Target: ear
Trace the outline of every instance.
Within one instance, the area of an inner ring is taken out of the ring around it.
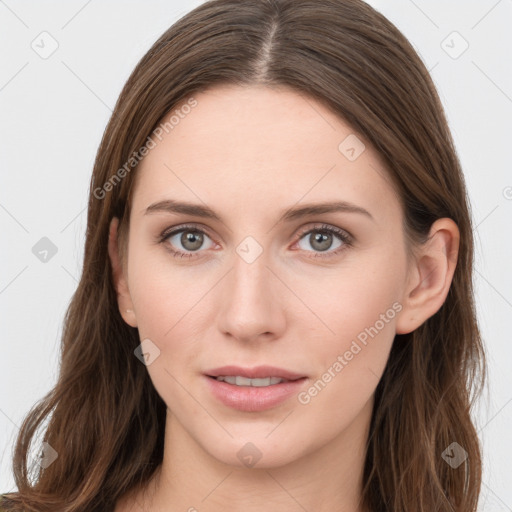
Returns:
[[[447,297],[457,263],[460,235],[457,225],[452,219],[444,218],[435,221],[431,227],[428,240],[422,245],[410,271],[409,277],[402,302],[403,308],[396,320],[396,334],[406,334],[412,332],[440,309]]]
[[[121,315],[127,324],[133,327],[137,327],[136,317],[129,290],[125,274],[125,270],[122,265],[119,255],[118,232],[119,219],[115,216],[111,221],[109,231],[108,250],[111,263],[115,289],[116,289],[118,305]]]

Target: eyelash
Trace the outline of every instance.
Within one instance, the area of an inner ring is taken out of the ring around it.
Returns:
[[[320,227],[316,226],[312,228],[306,229],[300,232],[297,242],[307,235],[317,232],[324,234],[326,233],[336,235],[344,244],[333,251],[323,252],[307,251],[314,253],[314,258],[330,258],[338,255],[352,245],[352,237],[345,231],[333,226],[322,224]],[[161,233],[158,238],[158,242],[163,244],[171,237],[179,233],[189,231],[199,233],[210,237],[207,232],[193,225],[182,225],[169,231],[168,229]],[[189,258],[194,257],[200,251],[188,252],[177,251],[173,249],[167,244],[167,249],[174,258]]]

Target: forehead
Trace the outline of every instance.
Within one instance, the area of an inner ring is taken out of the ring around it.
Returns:
[[[193,96],[194,104],[188,99],[175,107],[163,120],[170,122],[158,138],[152,137],[156,144],[142,160],[137,170],[137,180],[134,192],[134,207],[141,208],[168,196],[196,202],[200,200],[213,206],[256,212],[263,207],[268,211],[273,205],[285,206],[302,201],[307,202],[331,200],[353,201],[368,209],[379,209],[379,214],[399,215],[399,202],[389,177],[376,151],[345,122],[322,104],[300,93],[284,88],[223,86],[210,89]],[[183,108],[187,103],[195,106]]]

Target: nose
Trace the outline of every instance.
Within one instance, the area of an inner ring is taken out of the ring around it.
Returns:
[[[220,310],[217,319],[220,332],[242,342],[247,342],[260,339],[272,340],[282,336],[286,323],[284,302],[286,298],[284,287],[282,283],[276,276],[274,271],[270,268],[268,259],[264,252],[251,263],[235,253],[233,260],[233,266],[223,280],[219,296]]]

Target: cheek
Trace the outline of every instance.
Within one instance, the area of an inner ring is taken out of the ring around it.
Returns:
[[[308,304],[318,315],[326,327],[317,329],[315,347],[309,347],[311,360],[317,363],[318,374],[311,386],[298,400],[302,404],[320,411],[335,405],[333,412],[342,423],[343,418],[349,417],[367,402],[375,390],[385,368],[395,335],[395,321],[402,308],[400,301],[400,279],[405,267],[405,256],[399,253],[391,254],[382,252],[378,257],[361,259],[359,264],[349,266],[325,282],[322,293],[316,292],[308,295]]]
[[[205,294],[209,287],[204,279],[199,280],[184,269],[172,268],[172,263],[153,260],[150,264],[150,259],[133,251],[132,270],[130,278],[130,290],[136,314],[140,340],[149,339],[157,348],[158,356],[146,367],[156,390],[168,407],[185,417],[193,417],[199,413],[194,402],[186,391],[189,387],[188,383],[197,378],[197,360],[201,350],[200,340],[205,337],[199,333],[204,321],[200,319],[201,309],[197,303]]]
[[[147,368],[156,389],[168,405],[189,401],[178,384],[197,377],[197,361],[204,347],[201,343],[204,339],[204,327],[208,324],[206,305],[208,301],[207,294],[218,278],[205,272],[200,273],[200,266],[195,268],[176,265],[171,256],[162,255],[162,251],[158,251],[135,247],[130,254],[129,270],[130,292],[136,313],[140,340],[149,339],[157,346],[158,357]]]
[[[309,319],[309,324],[319,337],[323,336],[326,343],[319,344],[329,351],[335,346],[337,350],[342,349],[360,334],[363,339],[365,330],[375,326],[387,336],[393,329],[399,301],[402,293],[402,284],[405,274],[405,253],[390,247],[381,246],[383,250],[374,250],[352,254],[336,268],[320,268],[301,275],[297,271],[295,276],[288,275],[288,279],[294,282],[294,292],[308,305],[309,313],[298,306],[295,312],[295,321],[301,323]]]
[[[345,316],[341,311],[337,318],[331,315],[330,320],[336,333],[334,341],[324,339],[311,353],[310,360],[315,361],[318,372],[309,385],[297,398],[304,411],[300,427],[306,431],[311,430],[321,439],[331,438],[348,427],[355,418],[359,416],[364,408],[370,414],[372,406],[372,397],[386,367],[395,334],[394,319],[401,306],[397,301],[391,305],[375,300],[367,303],[367,307],[359,315]]]
[[[177,265],[171,254],[167,254],[163,247],[157,246],[145,247],[141,244],[130,248],[130,258],[128,266],[130,293],[136,313],[138,326],[141,336],[163,340],[172,337],[175,328],[183,322],[190,322],[189,314],[196,312],[194,306],[207,290],[207,283],[204,278],[204,273],[199,276],[199,267],[195,268]]]

